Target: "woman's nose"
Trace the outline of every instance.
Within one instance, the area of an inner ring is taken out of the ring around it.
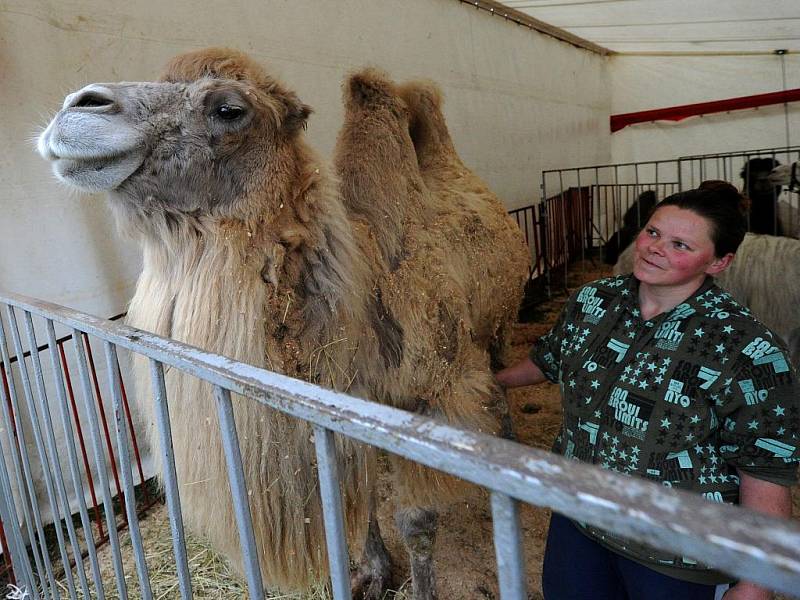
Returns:
[[[652,253],[659,254],[663,254],[663,241],[659,239],[653,239],[648,246],[648,250]]]

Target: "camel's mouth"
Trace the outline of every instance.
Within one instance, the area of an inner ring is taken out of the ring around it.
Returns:
[[[121,127],[116,127],[85,114],[79,123],[73,114],[61,112],[37,139],[37,150],[42,157],[51,162],[53,172],[60,181],[88,192],[108,191],[116,188],[137,170],[145,159],[145,149],[138,141],[138,136],[130,135],[132,130]],[[76,124],[81,124],[82,129],[77,129]]]
[[[52,158],[52,167],[54,175],[62,182],[88,192],[96,192],[112,190],[118,187],[134,173],[142,163],[143,157],[136,154],[127,154],[98,158]]]

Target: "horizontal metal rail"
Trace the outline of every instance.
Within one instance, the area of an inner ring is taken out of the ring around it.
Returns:
[[[433,419],[370,402],[267,371],[120,324],[46,302],[11,293],[0,293],[0,301],[143,355],[292,416],[309,421],[320,428],[344,435],[496,491],[494,513],[505,520],[517,518],[505,497],[553,509],[575,519],[596,525],[637,541],[699,559],[710,566],[779,591],[793,593],[800,587],[800,526],[793,522],[764,515],[735,506],[713,503],[695,495],[669,489],[641,479],[632,478],[501,439],[452,427]],[[504,590],[518,589],[519,562],[508,551],[520,543],[505,521],[499,526],[496,539],[506,544],[496,552],[511,572],[499,575]]]
[[[800,145],[787,146],[731,151],[715,153],[705,154],[687,155],[679,157],[678,160],[689,160],[706,159],[718,157],[737,157],[755,155],[755,156],[782,155],[788,155],[800,153]]]

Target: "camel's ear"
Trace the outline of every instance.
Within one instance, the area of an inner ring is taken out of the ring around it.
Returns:
[[[286,107],[286,115],[283,121],[283,129],[290,133],[297,131],[301,128],[305,129],[306,125],[307,119],[313,111],[311,107],[305,104],[293,93],[286,93],[282,99]]]

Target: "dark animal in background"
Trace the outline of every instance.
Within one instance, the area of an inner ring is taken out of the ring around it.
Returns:
[[[777,218],[777,201],[781,191],[781,186],[770,181],[770,173],[777,167],[781,165],[779,161],[771,157],[763,157],[749,159],[743,166],[740,175],[743,181],[743,187],[742,192],[750,198],[751,202],[749,221],[749,232],[773,235],[782,235],[782,230]]]
[[[636,201],[628,208],[623,217],[622,227],[610,237],[603,248],[603,259],[606,264],[612,265],[616,263],[620,254],[634,239],[643,225],[647,220],[651,211],[657,202],[655,190],[646,190],[640,194]]]

